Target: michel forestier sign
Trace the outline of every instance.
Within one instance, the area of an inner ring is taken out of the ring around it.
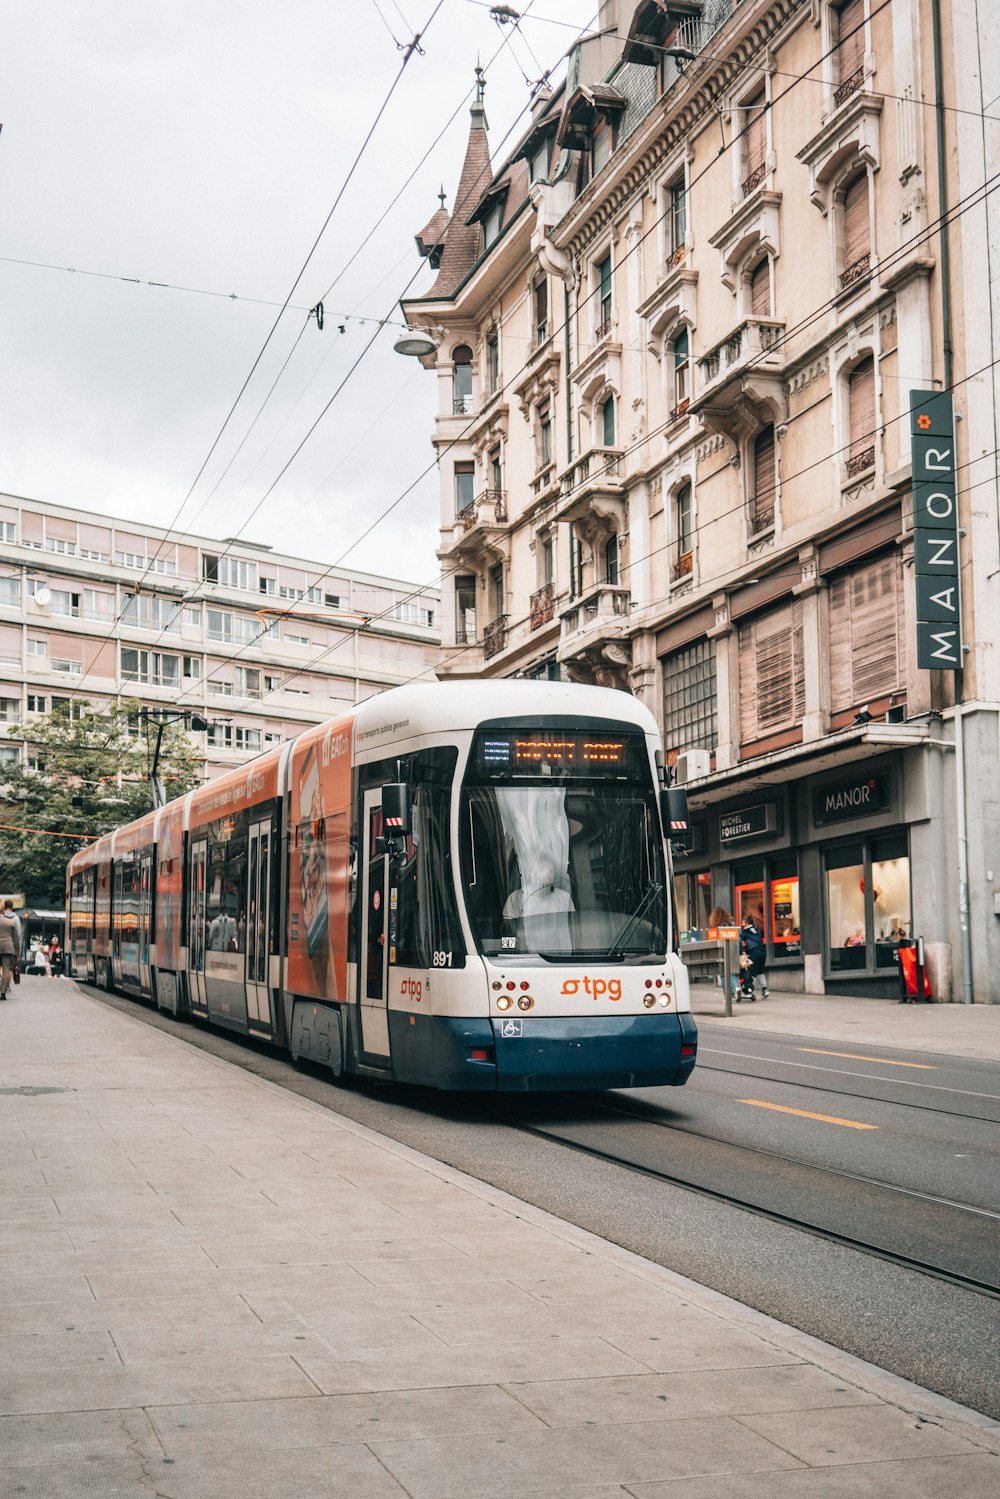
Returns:
[[[961,628],[959,545],[955,468],[954,418],[951,393],[912,390],[910,400],[915,550],[915,582],[917,634],[917,666],[922,669],[955,669],[963,667]]]

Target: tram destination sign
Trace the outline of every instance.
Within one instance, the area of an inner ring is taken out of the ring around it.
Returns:
[[[912,389],[910,396],[910,416],[915,546],[915,589],[918,669],[960,669],[962,665],[960,574],[953,403],[951,393]]]

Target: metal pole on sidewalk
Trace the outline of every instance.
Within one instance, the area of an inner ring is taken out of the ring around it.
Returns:
[[[725,997],[725,1012],[726,1017],[732,1018],[732,959],[733,945],[730,939],[723,939],[723,978]]]
[[[963,997],[966,1004],[973,1004],[972,957],[969,904],[969,867],[965,776],[964,731],[964,705],[957,701],[954,722],[955,748],[955,784],[959,891],[959,910],[963,973]]]

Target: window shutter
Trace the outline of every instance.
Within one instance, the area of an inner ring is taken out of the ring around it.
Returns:
[[[765,98],[761,96],[747,107],[746,160],[746,176],[750,177],[756,171],[764,165],[766,150],[766,118],[764,110]]]
[[[773,522],[776,494],[776,470],[773,426],[769,426],[760,433],[754,442],[754,490],[752,498],[751,519],[760,528]]]
[[[745,743],[793,726],[802,719],[805,703],[801,603],[797,601],[770,611],[739,631],[741,738]]]
[[[901,588],[898,558],[890,556],[836,580],[830,588],[830,616],[831,704],[834,712],[861,705],[897,690],[903,682],[905,671],[903,632],[900,627]]]
[[[851,444],[850,455],[855,456],[874,446],[875,414],[875,395],[874,360],[868,359],[851,374],[849,382],[849,419]]]
[[[750,289],[750,310],[752,316],[765,317],[770,316],[771,309],[770,288],[770,268],[769,261],[765,258],[754,270],[751,278]]]
[[[855,574],[851,580],[851,611],[854,703],[862,703],[892,691],[898,686],[897,637],[898,633],[897,574],[895,559],[890,557]]]
[[[845,81],[863,67],[865,42],[864,35],[864,0],[848,0],[840,8],[838,14],[838,35],[841,40],[838,49],[838,70],[840,83]]]
[[[870,252],[870,231],[867,175],[863,174],[853,180],[848,188],[844,199],[844,269],[851,267]]]

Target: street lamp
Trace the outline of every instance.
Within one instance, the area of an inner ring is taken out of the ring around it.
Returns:
[[[188,725],[193,732],[206,732],[209,726],[207,720],[201,716],[189,711],[179,711],[165,716],[145,706],[139,710],[139,719],[148,725],[151,720],[157,724],[157,732],[149,780],[154,792],[154,810],[165,805],[166,801],[165,792],[157,774],[158,762],[161,750],[164,729],[168,724],[183,722]]]
[[[399,336],[393,346],[395,352],[402,355],[421,358],[436,353],[437,343],[433,337],[428,331],[418,328],[413,328],[406,331]]]

